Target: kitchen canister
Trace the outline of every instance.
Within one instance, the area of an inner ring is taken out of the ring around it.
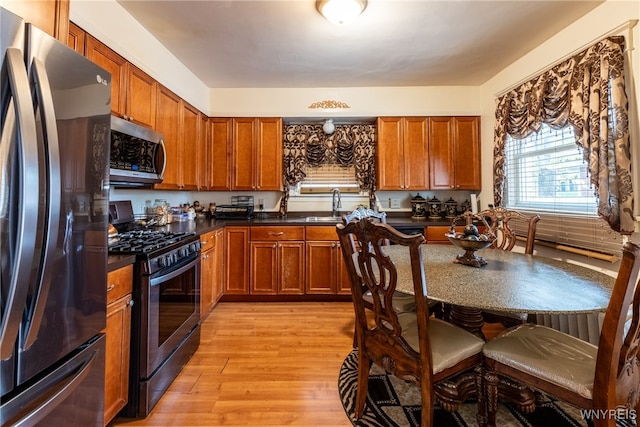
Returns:
[[[457,211],[458,205],[456,201],[452,198],[448,199],[445,203],[444,201],[446,215],[444,216],[447,218],[452,219],[450,218],[455,218],[457,215]]]
[[[426,200],[418,192],[415,197],[411,199],[412,213],[412,218],[417,219],[424,219],[426,216]]]
[[[440,219],[441,217],[442,207],[442,203],[435,195],[433,198],[428,200],[428,206],[429,218],[432,219]]]

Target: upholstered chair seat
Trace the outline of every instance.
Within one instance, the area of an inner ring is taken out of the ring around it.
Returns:
[[[431,319],[429,323],[429,329],[428,334],[432,349],[432,372],[435,374],[453,366],[459,362],[481,352],[484,344],[482,339],[468,332],[445,321],[437,319]],[[417,320],[415,313],[402,313],[397,316],[402,327],[402,336],[415,352],[419,352],[419,338]]]
[[[593,385],[598,347],[587,342],[545,326],[526,324],[508,330],[486,344],[483,350],[485,356],[503,364],[520,370],[543,380],[574,392],[588,399],[592,399]]]

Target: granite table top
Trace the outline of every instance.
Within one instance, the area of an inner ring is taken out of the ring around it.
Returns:
[[[439,245],[422,245],[422,255],[429,298],[450,304],[487,310],[539,314],[559,314],[601,312],[606,310],[614,283],[615,278],[601,272],[584,267],[544,257],[491,249],[482,250],[477,253],[488,262],[485,266],[478,268],[452,262],[465,251],[457,246]],[[401,246],[385,246],[384,250],[394,262],[398,271],[398,281],[397,290],[413,294],[408,248]]]

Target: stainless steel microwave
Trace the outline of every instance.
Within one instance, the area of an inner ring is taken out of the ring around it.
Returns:
[[[110,181],[112,186],[144,186],[162,182],[166,164],[166,154],[163,135],[154,131],[117,117],[111,116]]]

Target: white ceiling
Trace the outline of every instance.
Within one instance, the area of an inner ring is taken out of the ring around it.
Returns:
[[[604,1],[556,1],[524,0],[512,1],[456,0],[444,1],[422,0],[370,0],[363,14],[350,26],[338,26],[327,21],[315,9],[315,0],[216,0],[202,1],[160,0],[117,0],[121,5],[209,87],[260,88],[354,87],[480,85],[531,50],[602,3]]]

